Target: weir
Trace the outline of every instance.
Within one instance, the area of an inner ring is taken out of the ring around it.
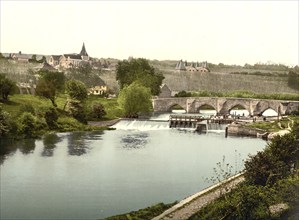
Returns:
[[[169,127],[172,128],[193,128],[196,130],[194,131],[204,132],[218,130],[222,130],[224,131],[228,124],[232,123],[235,119],[227,118],[206,118],[201,116],[195,115],[170,115],[169,118]]]

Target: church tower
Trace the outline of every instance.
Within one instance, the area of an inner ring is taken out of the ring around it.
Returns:
[[[83,45],[80,53],[82,61],[83,60],[88,61],[89,59],[88,53],[86,51],[85,45],[83,41]]]

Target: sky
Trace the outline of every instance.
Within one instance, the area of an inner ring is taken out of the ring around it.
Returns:
[[[58,55],[69,53],[79,53],[84,42],[89,56],[99,58],[109,58],[126,59],[130,56],[137,58],[141,57],[146,59],[169,60],[206,61],[213,63],[235,64],[239,65],[271,62],[291,66],[298,65],[299,54],[298,38],[299,0],[287,1],[280,0],[274,1],[146,1],[30,1],[16,1],[0,0],[1,15],[0,32],[0,53],[16,53],[20,51],[33,54]]]

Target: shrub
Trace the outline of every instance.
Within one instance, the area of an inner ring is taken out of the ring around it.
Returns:
[[[85,111],[84,106],[80,101],[72,99],[73,100],[68,101],[67,107],[67,111],[76,119],[81,122],[86,124],[87,122],[86,115]]]
[[[25,112],[20,116],[19,121],[19,133],[23,134],[25,138],[34,137],[36,136],[36,117],[32,115],[32,114],[28,112]]]
[[[33,115],[35,115],[35,108],[31,105],[33,104],[27,103],[25,103],[20,106],[20,110],[19,110],[21,114],[25,112],[28,112],[32,114]]]
[[[101,119],[102,117],[106,115],[106,112],[104,106],[100,103],[94,103],[92,107],[93,118]]]
[[[61,131],[72,131],[85,130],[86,126],[75,119],[70,117],[59,117],[57,121],[58,130]]]

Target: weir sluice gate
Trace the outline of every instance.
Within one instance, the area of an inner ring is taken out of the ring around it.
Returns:
[[[201,116],[189,115],[170,115],[169,118],[169,127],[172,128],[194,128],[196,131],[205,132],[208,130],[225,130],[226,126],[234,121],[234,119],[216,118],[208,118],[208,119]]]

